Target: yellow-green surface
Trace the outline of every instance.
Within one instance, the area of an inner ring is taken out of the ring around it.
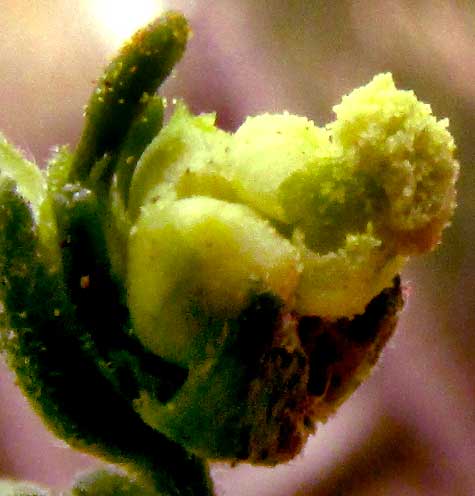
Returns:
[[[49,496],[50,494],[46,489],[40,488],[34,485],[26,483],[13,481],[0,481],[0,496]]]
[[[232,135],[215,128],[213,115],[191,116],[181,103],[170,122],[148,148],[139,162],[131,185],[131,210],[138,220],[132,230],[129,257],[129,301],[137,333],[150,349],[163,352],[167,345],[181,356],[169,357],[183,364],[182,347],[187,348],[203,326],[195,316],[221,314],[224,300],[229,318],[242,310],[251,291],[270,291],[300,314],[332,318],[351,317],[362,312],[369,301],[391,283],[392,278],[400,271],[407,256],[428,250],[435,246],[454,209],[454,188],[458,167],[453,155],[455,147],[445,121],[436,121],[429,106],[418,101],[412,92],[396,90],[391,75],[385,73],[346,97],[335,109],[337,119],[325,128],[319,128],[306,118],[285,114],[252,116]]]

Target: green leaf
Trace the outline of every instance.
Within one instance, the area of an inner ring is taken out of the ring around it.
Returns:
[[[122,143],[133,121],[147,105],[147,96],[154,93],[158,87],[170,73],[173,67],[183,54],[189,33],[187,22],[181,14],[169,13],[158,19],[145,28],[137,32],[133,37],[122,49],[106,70],[91,98],[87,107],[85,128],[75,154],[72,170],[71,180],[83,180],[87,179],[96,161],[106,154],[114,153]]]
[[[118,392],[101,370],[101,356],[97,350],[98,343],[92,341],[90,331],[102,331],[115,313],[106,305],[92,328],[82,327],[87,321],[88,307],[77,310],[69,301],[69,290],[63,285],[61,273],[51,271],[38,250],[39,243],[31,211],[10,180],[3,180],[0,189],[0,268],[2,275],[1,291],[8,320],[8,331],[2,336],[3,346],[7,350],[9,366],[16,371],[18,383],[35,408],[56,434],[74,447],[96,453],[113,462],[127,464],[150,477],[156,487],[171,495],[211,495],[206,466],[198,459],[190,455],[181,447],[144,424],[133,410],[127,398]],[[117,304],[115,295],[105,295],[100,304],[108,303],[107,296]]]
[[[155,96],[150,98],[144,110],[133,122],[118,153],[117,161],[114,167],[115,171],[113,175],[109,198],[109,211],[111,219],[105,224],[109,254],[113,272],[120,278],[125,280],[126,274],[127,239],[130,231],[131,225],[127,208],[130,183],[138,161],[146,148],[159,132],[163,123],[164,104],[162,98]]]
[[[0,178],[11,180],[18,194],[29,207],[33,216],[35,227],[38,231],[39,235],[40,248],[43,253],[49,257],[49,262],[55,270],[59,261],[56,233],[56,225],[50,201],[47,195],[46,182],[40,169],[33,163],[26,160],[20,152],[16,149],[0,134]]]
[[[0,171],[1,175],[11,178],[18,186],[19,192],[27,201],[33,204],[35,212],[45,197],[44,179],[40,171],[36,165],[26,160],[19,151],[15,149],[12,145],[8,143],[4,136],[0,134]]]

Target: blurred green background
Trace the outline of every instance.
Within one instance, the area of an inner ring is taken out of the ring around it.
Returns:
[[[230,130],[236,128],[246,115],[266,111],[284,111],[306,115],[322,125],[332,119],[332,108],[348,90],[367,82],[378,72],[391,71],[399,87],[414,90],[420,99],[430,103],[437,117],[448,117],[458,146],[458,156],[462,166],[459,183],[458,210],[439,250],[411,262],[404,275],[409,299],[397,332],[373,375],[327,425],[321,427],[302,455],[288,465],[269,470],[243,466],[232,469],[218,464],[213,470],[219,494],[230,496],[355,495],[475,495],[475,315],[475,171],[473,165],[475,146],[475,4],[474,0],[362,0],[316,1],[268,0],[214,1],[2,0],[0,14],[0,130],[38,164],[45,161],[53,144],[76,143],[82,124],[82,109],[104,64],[124,38],[162,9],[181,9],[188,15],[194,32],[185,58],[163,90],[169,97],[185,97],[195,112],[217,110],[219,123]],[[20,396],[3,364],[0,371],[0,477],[16,477],[38,481],[60,489],[68,484],[72,474],[98,462],[73,452],[46,432]]]

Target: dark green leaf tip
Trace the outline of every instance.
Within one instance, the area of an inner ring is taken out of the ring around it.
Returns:
[[[84,180],[88,178],[91,168],[106,153],[114,153],[122,142],[134,118],[143,111],[148,99],[143,96],[153,94],[166,78],[183,55],[190,32],[186,19],[180,13],[167,13],[136,33],[123,47],[107,68],[91,97],[85,112],[86,117],[85,128],[75,154],[70,180]]]

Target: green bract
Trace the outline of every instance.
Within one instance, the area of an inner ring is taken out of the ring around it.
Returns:
[[[272,464],[288,460],[299,452],[317,422],[325,420],[364,379],[394,329],[402,301],[398,274],[407,256],[429,250],[437,243],[453,212],[458,166],[446,121],[437,121],[428,106],[419,102],[412,92],[396,90],[390,74],[378,75],[368,85],[348,95],[335,109],[337,120],[322,129],[304,117],[286,114],[250,116],[234,134],[216,128],[214,114],[194,116],[179,102],[163,129],[164,101],[152,94],[182,55],[189,34],[186,22],[179,14],[168,14],[135,35],[108,67],[87,107],[85,129],[75,153],[60,147],[43,173],[0,138],[0,296],[5,309],[2,343],[23,390],[54,431],[72,445],[136,468],[141,481],[103,472],[74,486],[72,494],[145,494],[204,495],[212,492],[204,459],[217,459]]]

